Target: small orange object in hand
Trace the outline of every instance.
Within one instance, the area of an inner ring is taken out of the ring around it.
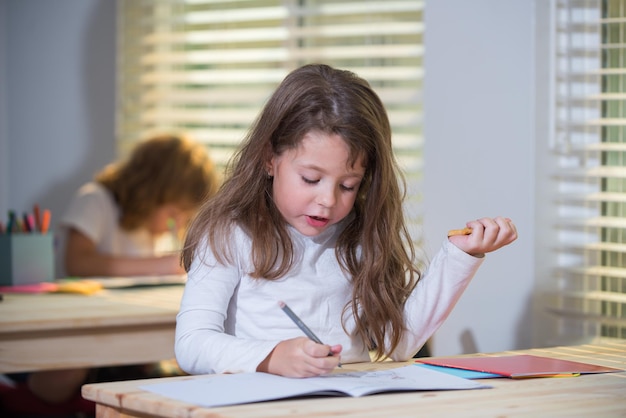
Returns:
[[[468,235],[472,233],[472,228],[466,227],[467,228],[459,229],[455,229],[448,231],[448,237],[458,235]]]

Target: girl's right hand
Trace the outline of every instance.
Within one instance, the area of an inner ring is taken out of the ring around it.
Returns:
[[[299,337],[297,338],[281,341],[267,357],[257,366],[257,371],[275,374],[288,377],[295,377],[297,378],[319,376],[331,373],[339,364],[342,347],[338,345],[331,346],[323,344],[318,344],[306,337]],[[332,352],[332,356],[328,355]]]

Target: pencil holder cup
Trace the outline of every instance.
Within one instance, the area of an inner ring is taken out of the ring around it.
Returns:
[[[8,234],[0,235],[0,285],[5,286],[11,286],[33,284],[43,282],[49,282],[54,280],[54,262],[53,239],[52,234]]]

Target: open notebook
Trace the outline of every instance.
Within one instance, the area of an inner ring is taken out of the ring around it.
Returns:
[[[452,390],[486,388],[491,387],[473,381],[411,365],[383,371],[334,373],[326,376],[307,378],[290,378],[264,373],[247,373],[198,376],[185,380],[179,380],[172,382],[143,385],[141,389],[184,402],[206,407],[213,407],[249,403],[306,396],[345,396],[358,397],[386,392],[434,390]]]

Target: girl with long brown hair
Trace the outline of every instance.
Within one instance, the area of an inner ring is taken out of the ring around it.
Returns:
[[[450,237],[423,276],[418,267],[414,248],[403,217],[404,182],[392,151],[390,124],[383,104],[366,81],[352,73],[322,65],[306,65],[290,73],[270,98],[227,170],[226,180],[216,195],[204,203],[188,232],[182,258],[189,276],[177,321],[176,354],[180,367],[190,373],[260,371],[295,377],[313,376],[329,373],[341,362],[370,361],[369,350],[376,350],[376,356],[404,360],[414,355],[446,318],[481,263],[484,254],[508,244],[518,237],[514,225],[508,218],[483,218],[466,224],[474,230],[468,235]],[[286,303],[321,340],[321,344],[307,338],[278,305]]]

